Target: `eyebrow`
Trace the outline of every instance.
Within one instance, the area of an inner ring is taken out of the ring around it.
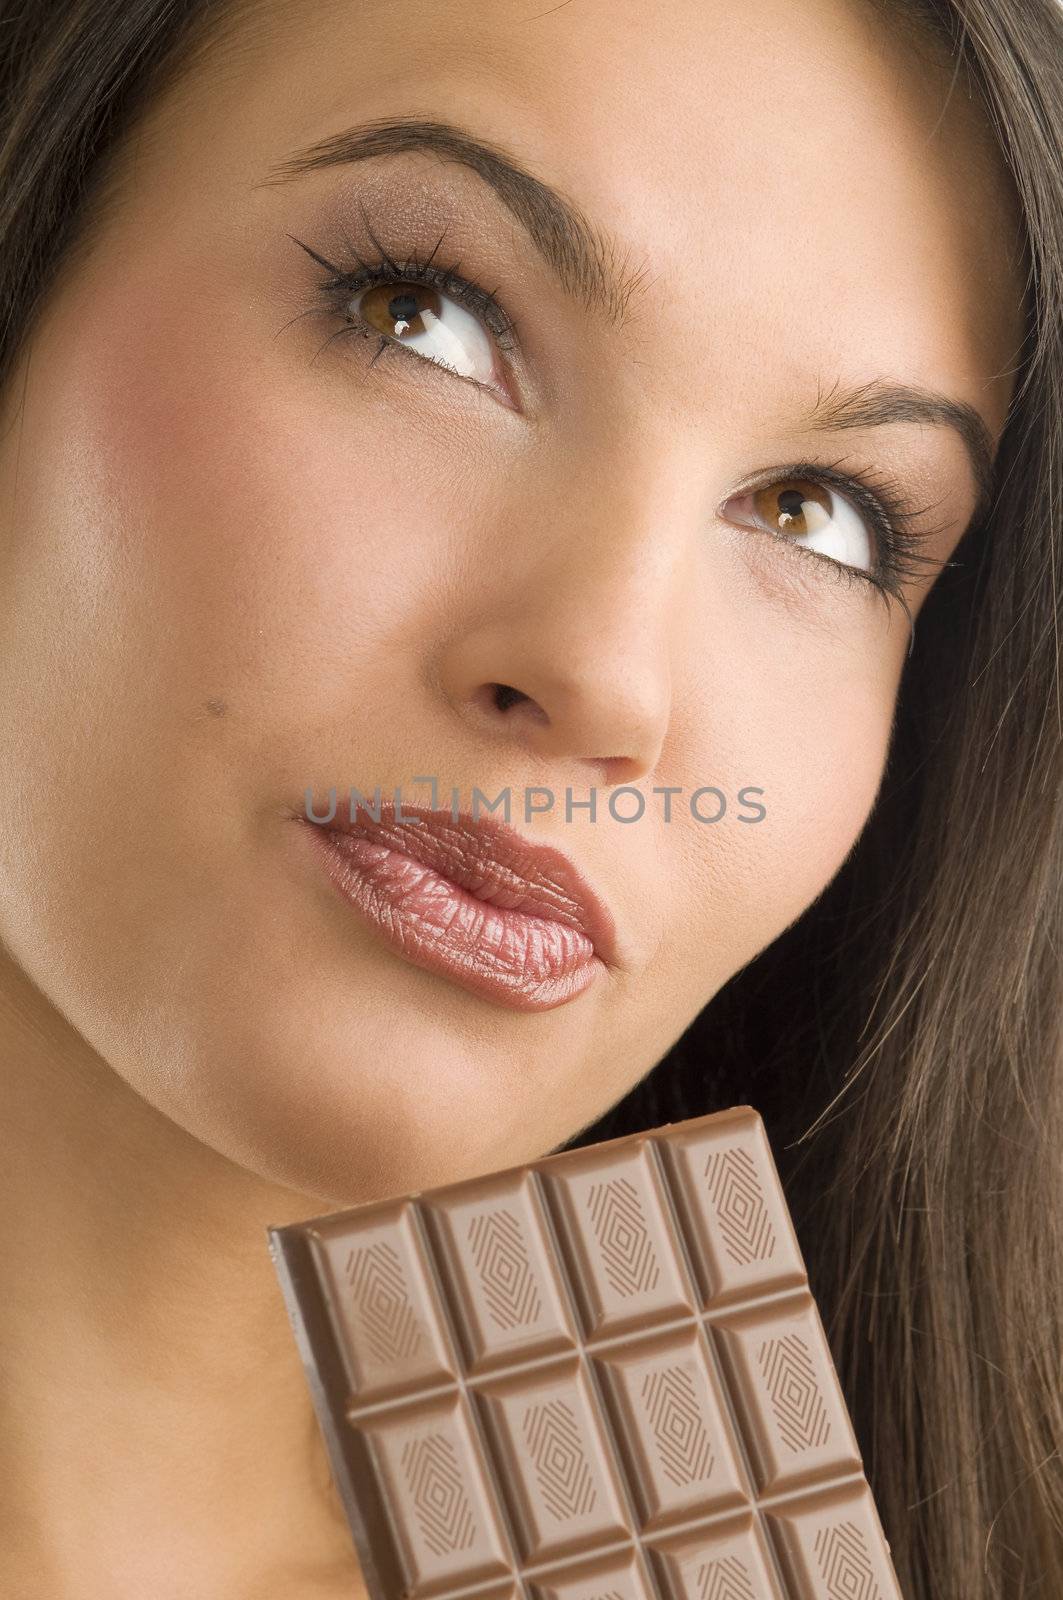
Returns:
[[[268,168],[264,185],[282,184],[312,172],[406,151],[430,151],[468,167],[490,186],[528,235],[563,287],[588,309],[621,327],[633,294],[643,286],[645,273],[617,265],[626,255],[615,237],[593,225],[576,205],[497,146],[452,123],[414,117],[380,118],[353,126],[291,154]],[[876,379],[841,391],[837,385],[797,422],[798,430],[817,432],[915,422],[953,429],[959,436],[971,465],[979,497],[975,518],[986,508],[992,491],[994,446],[987,424],[975,407],[919,386]]]
[[[491,187],[519,222],[563,286],[587,307],[617,325],[622,324],[631,296],[643,281],[643,271],[630,272],[616,265],[623,254],[617,241],[603,230],[595,228],[576,205],[494,145],[451,123],[411,118],[380,119],[355,126],[294,153],[269,168],[265,185],[287,182],[304,174],[369,158],[414,150],[433,152],[472,169]]]
[[[994,443],[988,427],[980,412],[970,404],[951,399],[925,387],[876,379],[842,390],[837,387],[819,401],[798,424],[799,428],[816,432],[915,422],[953,429],[958,434],[970,463],[979,499],[971,520],[977,520],[988,507],[992,494],[994,474]]]

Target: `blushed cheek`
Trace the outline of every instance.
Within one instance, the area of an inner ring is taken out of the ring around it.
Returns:
[[[315,426],[332,414],[308,387],[255,367],[248,347],[211,342],[194,322],[181,334],[168,300],[115,293],[89,275],[50,307],[33,350],[6,556],[11,581],[0,600],[6,642],[0,669],[0,712],[5,727],[36,730],[21,771],[8,761],[0,775],[0,797],[39,793],[34,826],[71,832],[69,862],[88,873],[98,866],[84,842],[104,828],[112,835],[125,806],[134,838],[161,858],[171,836],[195,832],[194,818],[243,807],[248,795],[288,798],[277,767],[303,791],[319,727],[350,744],[353,719],[368,701],[381,719],[395,713],[359,686],[360,662],[396,675],[385,645],[416,634],[419,565],[407,547],[411,525],[428,539],[409,510],[419,487],[368,448],[378,421],[334,413],[331,434]],[[148,833],[134,806],[140,792],[169,796],[168,823]],[[77,826],[46,808],[68,790],[74,772],[80,796]],[[369,751],[389,748],[371,727],[358,737]],[[326,782],[350,779],[338,762],[322,765]],[[1,460],[4,488],[15,483],[7,444]],[[231,714],[212,718],[202,707],[224,699]]]
[[[134,634],[151,617],[154,659],[165,671],[170,695],[191,701],[214,692],[230,695],[253,720],[257,708],[280,732],[287,715],[305,715],[311,684],[321,712],[349,716],[352,682],[385,651],[413,645],[432,584],[432,562],[444,559],[437,524],[443,515],[425,488],[439,478],[419,451],[416,477],[401,454],[382,449],[389,417],[354,373],[346,387],[275,348],[266,360],[245,329],[223,341],[215,328],[175,326],[170,311],[146,300],[133,320],[135,332],[125,336],[112,307],[99,310],[99,322],[83,330],[74,356],[63,366],[51,424],[56,440],[76,438],[78,458],[91,465],[100,560],[113,606],[128,612]]]

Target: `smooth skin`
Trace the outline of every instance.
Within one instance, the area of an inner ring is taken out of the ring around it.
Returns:
[[[963,84],[851,0],[666,0],[649,21],[644,0],[315,3],[261,7],[234,43],[152,108],[95,245],[64,272],[7,395],[0,455],[0,841],[1,1238],[0,1487],[0,1590],[56,1600],[330,1600],[362,1592],[267,1248],[266,1226],[511,1165],[552,1151],[643,1077],[714,993],[821,894],[859,837],[879,788],[910,630],[901,606],[831,563],[731,517],[748,480],[805,458],[893,478],[935,531],[923,548],[936,564],[950,558],[976,505],[975,481],[955,431],[913,422],[809,434],[796,425],[821,393],[878,378],[925,386],[978,409],[996,442],[1013,392],[1022,287],[1016,202]],[[578,1001],[532,1015],[503,1009],[386,951],[328,884],[296,820],[306,789],[394,787],[430,773],[461,790],[598,789],[599,820],[561,810],[513,826],[568,852],[614,910],[621,957]],[[361,207],[391,254],[430,254],[497,293],[521,335],[502,398],[418,354],[335,333],[340,318],[314,312],[321,270],[290,235],[334,261],[345,237],[368,253]],[[560,284],[506,208],[470,168],[413,151],[267,183],[279,162],[356,122],[412,116],[459,124],[503,149],[577,205],[636,284],[616,325]],[[715,827],[650,792],[713,784],[731,801]],[[613,821],[605,802],[616,784],[637,784],[650,799],[638,824]],[[763,822],[737,821],[741,786],[762,788]],[[937,566],[903,591],[916,617]],[[528,697],[500,711],[493,683]]]

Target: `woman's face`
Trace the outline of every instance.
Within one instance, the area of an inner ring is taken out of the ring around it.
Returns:
[[[154,108],[126,148],[120,186],[90,251],[67,264],[10,390],[0,455],[3,495],[0,674],[3,945],[47,1002],[114,1072],[182,1129],[262,1177],[339,1205],[530,1160],[597,1118],[653,1065],[725,981],[798,917],[832,879],[862,830],[880,785],[910,629],[902,606],[872,584],[890,565],[858,478],[912,510],[926,564],[901,590],[913,614],[970,520],[979,488],[962,434],[942,416],[888,407],[874,390],[832,415],[852,389],[879,382],[929,390],[979,414],[994,446],[1006,416],[1020,331],[1013,203],[960,81],[843,0],[581,1],[541,8],[515,0],[320,0],[311,7],[265,7]],[[516,831],[565,852],[613,913],[617,956],[568,1002],[519,1010],[405,959],[343,901],[324,869],[304,798],[358,790],[430,805],[429,774],[441,808],[509,790]],[[350,290],[344,303],[378,331],[362,339],[322,281],[382,256],[445,267],[494,294],[517,333],[446,285]],[[563,251],[558,211],[463,148],[420,145],[408,120],[460,128],[555,188],[583,218]],[[294,155],[354,129],[345,160],[294,172]],[[553,810],[524,815],[531,786],[553,792]],[[564,808],[597,791],[597,812]]]

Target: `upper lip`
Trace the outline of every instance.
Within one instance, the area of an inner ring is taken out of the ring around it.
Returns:
[[[381,798],[379,822],[361,806],[356,807],[353,822],[343,806],[331,821],[314,825],[376,842],[405,854],[481,899],[530,915],[554,920],[583,932],[605,965],[617,964],[616,924],[608,907],[566,855],[554,847],[532,842],[494,817],[473,817],[470,813],[434,810],[402,802],[399,807]]]

